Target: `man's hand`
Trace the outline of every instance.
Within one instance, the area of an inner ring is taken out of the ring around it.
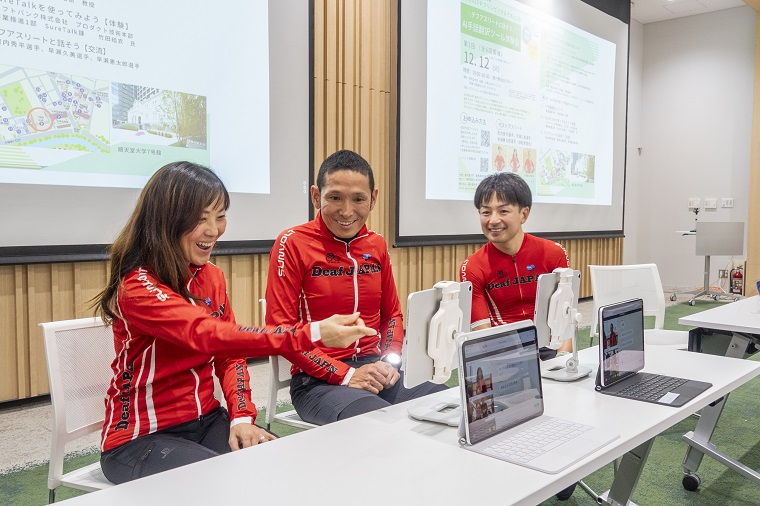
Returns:
[[[366,390],[372,393],[377,394],[387,386],[392,386],[387,384],[388,380],[386,376],[384,367],[378,367],[379,364],[386,365],[390,365],[377,362],[364,365],[356,369],[351,377],[347,386]]]
[[[334,315],[324,320],[319,323],[320,333],[322,342],[326,347],[343,348],[347,347],[365,336],[370,336],[377,335],[377,331],[365,326],[358,312],[351,315]]]
[[[384,388],[389,388],[393,386],[397,382],[400,377],[400,373],[398,371],[396,367],[389,363],[381,361],[379,361],[374,364],[378,370],[383,376],[384,380],[383,384]]]
[[[276,439],[276,437],[263,429],[255,425],[247,423],[239,423],[230,428],[229,444],[232,451],[234,451],[252,446]]]

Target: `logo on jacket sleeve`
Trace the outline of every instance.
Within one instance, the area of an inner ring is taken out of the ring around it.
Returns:
[[[138,272],[137,280],[141,282],[142,285],[149,293],[154,294],[156,298],[160,301],[166,301],[169,297],[168,295],[163,293],[161,289],[157,287],[153,281],[148,277],[148,271],[143,267],[139,267]]]
[[[219,318],[224,315],[225,309],[225,305],[220,303],[218,311],[213,311],[210,315],[216,318]]]
[[[288,238],[296,232],[291,229],[283,234],[280,238],[279,243],[277,258],[277,268],[278,276],[285,276],[285,249]]]
[[[131,400],[134,365],[130,363],[127,367],[121,374],[120,378],[122,382],[119,386],[119,402],[121,402],[121,412],[119,416],[120,420],[115,426],[114,431],[125,430],[129,428],[130,422],[130,418]]]

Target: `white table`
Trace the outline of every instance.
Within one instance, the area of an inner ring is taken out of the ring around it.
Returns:
[[[760,296],[753,296],[679,319],[679,324],[698,327],[690,332],[690,347],[694,344],[700,350],[703,337],[709,336],[709,331],[721,331],[731,334],[731,340],[725,354],[733,359],[745,358],[747,349],[760,344]],[[704,409],[695,430],[683,436],[689,447],[683,461],[684,475],[683,486],[690,490],[696,490],[701,482],[697,473],[704,455],[709,456],[731,469],[760,484],[760,473],[748,467],[718,450],[710,441],[723,409],[728,395],[718,402]]]
[[[633,489],[654,436],[760,374],[760,364],[717,356],[654,348],[647,351],[647,371],[692,377],[700,370],[699,379],[711,382],[714,386],[684,407],[678,408],[628,400],[594,392],[594,377],[571,383],[544,381],[546,413],[590,424],[614,426],[620,434],[619,438],[561,473],[549,475],[460,449],[455,428],[411,419],[406,412],[411,403],[431,401],[416,400],[283,438],[276,441],[71,499],[70,505],[223,504],[254,500],[264,504],[334,504],[351,500],[365,505],[412,504],[490,504],[496,496],[501,504],[535,505],[628,452],[643,452],[643,458],[623,459],[610,494],[622,498]],[[580,352],[581,361],[596,368],[598,351],[594,348]],[[450,391],[434,394],[443,398],[454,394]]]
[[[760,334],[760,296],[753,296],[735,302],[729,303],[704,311],[680,318],[678,324],[709,329],[751,334]]]

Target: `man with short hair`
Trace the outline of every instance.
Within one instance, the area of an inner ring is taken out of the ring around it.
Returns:
[[[472,281],[472,331],[522,320],[532,320],[536,299],[536,285],[540,274],[551,272],[558,267],[569,267],[570,263],[565,248],[554,242],[524,233],[522,227],[529,215],[533,200],[529,186],[520,176],[507,172],[490,175],[481,181],[475,193],[475,207],[480,215],[480,225],[488,242],[464,261],[459,272],[460,281]]]
[[[378,331],[378,335],[362,338],[351,348],[318,348],[308,353],[284,355],[292,363],[291,400],[302,420],[322,425],[442,390],[445,386],[426,383],[412,389],[405,389],[398,370],[403,342],[403,321],[386,242],[381,235],[367,229],[366,222],[378,196],[371,167],[363,157],[351,151],[341,150],[329,156],[321,165],[315,185],[311,187],[311,200],[318,212],[314,220],[280,233],[271,251],[266,296],[267,306],[266,323],[274,325],[316,321],[333,314],[359,312],[365,325]]]
[[[532,194],[526,182],[515,173],[503,172],[490,175],[482,180],[475,192],[474,203],[479,212],[482,231],[489,242],[465,260],[460,267],[460,281],[471,281],[473,286],[471,318],[471,330],[477,330],[527,319],[533,320],[538,275],[551,272],[558,267],[569,267],[569,259],[564,248],[557,243],[525,233],[521,227],[528,218],[532,204]],[[555,495],[559,500],[567,500],[576,488],[574,484]],[[554,357],[555,352],[542,347],[541,353],[542,359]],[[559,350],[572,351],[572,341],[567,339]]]
[[[540,274],[552,272],[556,267],[569,267],[569,259],[563,247],[557,243],[525,233],[522,228],[529,215],[532,204],[532,194],[526,182],[518,175],[509,172],[490,175],[481,181],[475,193],[474,203],[479,212],[482,231],[489,242],[465,260],[460,267],[460,281],[472,281],[473,291],[471,322],[472,331],[526,319],[533,319],[534,313],[537,279]]]

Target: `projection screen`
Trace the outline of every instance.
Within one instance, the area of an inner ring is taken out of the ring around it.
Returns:
[[[515,172],[527,182],[533,192],[533,206],[524,230],[549,238],[622,235],[625,162],[629,19],[628,2],[617,2],[623,15],[613,16],[579,0],[547,1],[488,0],[426,1],[401,0],[399,19],[399,124],[397,176],[396,246],[465,243],[483,241],[473,197],[478,183],[487,175],[502,171]]]
[[[0,240],[0,264],[100,259],[133,209],[139,191],[153,172],[170,161],[188,160],[207,165],[219,174],[232,195],[228,229],[216,253],[267,251],[280,230],[308,220],[309,204],[307,193],[310,170],[310,35],[309,2],[294,0],[258,0],[233,4],[183,1],[81,2],[50,0],[42,4],[17,5],[0,22],[2,52],[0,76],[0,200],[13,219],[5,220]]]

